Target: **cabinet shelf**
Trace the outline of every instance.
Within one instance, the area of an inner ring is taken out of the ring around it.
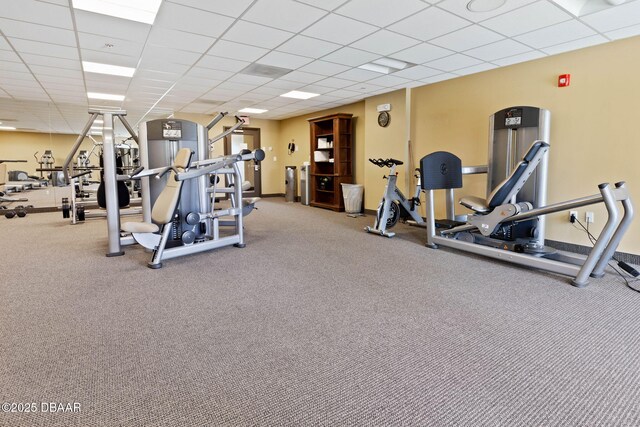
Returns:
[[[310,172],[311,180],[310,184],[311,206],[329,209],[336,211],[344,211],[344,203],[341,183],[353,183],[353,166],[352,162],[353,156],[352,140],[353,115],[340,113],[321,117],[309,119],[311,136],[311,154],[315,151],[331,152],[330,156],[333,158],[334,162],[322,161],[315,161],[312,155]],[[334,145],[330,148],[317,148],[319,138],[325,138]],[[319,188],[321,182],[324,189]]]

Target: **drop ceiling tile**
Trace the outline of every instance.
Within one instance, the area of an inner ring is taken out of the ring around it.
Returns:
[[[216,70],[231,72],[235,73],[240,71],[247,67],[250,63],[245,61],[241,61],[218,57],[210,55],[206,55],[196,64],[200,67],[210,68]]]
[[[76,69],[64,69],[52,67],[36,65],[29,66],[33,72],[39,80],[46,81],[57,81],[54,79],[73,79],[77,81],[82,82],[84,77],[80,68]]]
[[[335,77],[338,78],[360,82],[372,79],[378,77],[382,76],[383,74],[367,70],[356,68],[352,68],[352,69],[342,73],[336,75]]]
[[[503,3],[503,5],[489,12],[473,12],[467,9],[468,0],[445,0],[438,3],[438,7],[444,9],[470,21],[475,22],[479,22],[495,16],[503,14],[511,10],[517,9],[538,0],[510,0]]]
[[[2,50],[0,50],[0,60],[3,61],[18,62],[22,62],[22,61],[14,51]]]
[[[75,10],[74,12],[77,30],[79,32],[103,36],[111,37],[117,40],[124,39],[140,43],[146,39],[152,26],[146,24],[80,10]]]
[[[238,73],[228,79],[229,82],[233,82],[253,85],[254,86],[259,86],[269,82],[269,81],[273,80],[272,78]]]
[[[597,34],[592,29],[580,22],[575,20],[571,20],[557,24],[515,37],[516,40],[535,48],[541,48],[575,40]]]
[[[240,90],[215,88],[204,94],[198,99],[212,99],[218,101],[228,101],[238,96],[243,94],[244,92]]]
[[[318,20],[326,14],[326,11],[290,0],[271,0],[269,1],[256,2],[243,16],[242,19],[248,21],[296,33],[301,31]]]
[[[426,41],[431,39],[468,26],[470,22],[443,10],[434,7],[430,7],[399,22],[388,27],[389,30],[421,40]]]
[[[278,88],[263,86],[254,89],[252,92],[253,93],[263,94],[271,96],[278,96],[282,94],[283,93],[282,89]]]
[[[427,4],[419,0],[396,0],[392,1],[384,0],[352,0],[335,11],[335,13],[342,15],[380,27],[384,27],[409,16],[427,7]]]
[[[233,90],[237,91],[241,93],[244,93],[254,88],[256,86],[255,85],[226,81],[217,86],[217,88],[222,89],[229,90]]]
[[[74,31],[42,25],[7,19],[0,18],[0,27],[5,36],[28,40],[39,41],[54,44],[75,47],[76,41]]]
[[[334,77],[330,77],[323,80],[317,82],[318,85],[325,86],[338,89],[344,88],[348,86],[353,85],[353,81]]]
[[[264,101],[272,98],[272,96],[271,95],[261,94],[256,93],[252,91],[251,92],[243,94],[241,97],[243,101],[247,101],[245,102],[250,103],[264,102]]]
[[[482,25],[504,35],[512,37],[521,34],[565,21],[572,19],[570,15],[550,2],[544,1],[539,1],[535,3],[527,5],[519,9],[511,11],[499,16],[483,21]]]
[[[323,57],[322,60],[349,66],[358,66],[372,61],[381,57],[379,55],[348,47],[344,47]]]
[[[135,74],[135,78],[146,79],[150,79],[163,81],[167,81],[173,83],[179,76],[173,73],[168,73],[156,70],[138,69]]]
[[[391,75],[401,77],[406,79],[417,80],[427,78],[441,73],[441,71],[421,65],[417,65],[394,73]]]
[[[141,56],[143,50],[144,44],[123,39],[115,39],[111,37],[86,33],[79,32],[78,36],[80,47],[83,49],[92,50],[97,52],[135,57]]]
[[[541,49],[544,52],[550,55],[552,55],[564,52],[580,49],[591,46],[604,43],[608,41],[606,38],[600,35],[596,35],[577,40],[548,47]]]
[[[331,92],[335,91],[336,88],[328,87],[315,84],[311,84],[300,88],[301,91],[313,93],[317,93],[322,95]]]
[[[634,25],[605,33],[605,37],[606,36],[614,40],[631,37],[633,36],[640,35],[640,25]]]
[[[422,43],[417,45],[396,53],[389,55],[392,58],[416,64],[420,64],[444,57],[452,54],[455,52],[427,43]]]
[[[296,82],[281,80],[283,79],[278,79],[270,82],[264,85],[263,87],[275,88],[284,89],[284,93],[291,90],[296,90],[300,87],[304,85],[304,84]]]
[[[4,71],[0,74],[0,80],[5,81],[11,80],[30,81],[35,83],[35,81],[34,77],[30,74],[23,73],[19,72],[6,71],[2,70]]]
[[[342,47],[341,45],[301,35],[297,35],[286,42],[277,48],[278,51],[314,58],[319,58],[336,50]]]
[[[640,23],[640,1],[633,1],[595,13],[581,17],[581,20],[601,32],[606,32],[619,29]]]
[[[451,79],[454,78],[459,77],[458,75],[450,73],[444,73],[425,79],[423,79],[422,82],[429,84],[438,82]]]
[[[186,65],[191,66],[201,57],[200,53],[161,47],[149,45],[145,49],[142,58],[142,62],[150,60],[156,63],[165,63]]]
[[[235,74],[232,72],[219,70],[215,70],[208,68],[194,67],[186,74],[187,76],[196,77],[207,79],[221,80],[225,80]]]
[[[324,0],[320,2],[316,0],[295,0],[301,3],[303,3],[326,10],[330,11],[335,9],[343,4],[347,2],[347,0]]]
[[[160,57],[152,56],[144,56],[138,65],[138,70],[153,70],[172,73],[179,75],[181,75],[190,69],[190,65],[172,63],[167,61]]]
[[[348,98],[361,99],[363,95],[362,93],[345,89],[340,89],[335,91],[327,93],[327,95],[332,96],[343,99]]]
[[[6,71],[20,72],[29,74],[30,73],[27,67],[21,62],[0,61],[0,69],[3,73]]]
[[[159,9],[154,25],[166,28],[183,31],[215,38],[219,37],[234,21],[232,18],[218,14],[170,2],[164,2]]]
[[[385,56],[405,49],[420,43],[420,41],[415,39],[385,30],[381,30],[351,44],[350,46],[359,49]]]
[[[147,43],[158,46],[190,51],[199,53],[203,53],[209,49],[215,40],[214,38],[206,36],[170,29],[154,26],[149,35]]]
[[[340,44],[349,44],[376,31],[377,27],[370,25],[348,18],[337,15],[330,14],[302,32],[301,34]]]
[[[288,32],[245,21],[237,21],[227,32],[222,39],[261,47],[271,49],[281,44],[293,36],[293,33]]]
[[[547,54],[537,51],[533,51],[520,54],[490,61],[496,64],[501,66],[505,66],[537,59],[544,57]]]
[[[310,63],[299,69],[299,71],[303,71],[321,75],[324,76],[330,76],[349,70],[351,67],[321,60],[317,60]]]
[[[289,69],[296,69],[307,64],[313,60],[310,58],[276,51],[272,51],[257,61],[257,63],[267,65]]]
[[[72,47],[50,44],[42,42],[12,38],[8,38],[18,53],[29,53],[68,59],[78,59],[78,48]]]
[[[317,74],[300,71],[296,70],[282,77],[282,80],[295,82],[300,83],[308,84],[316,82],[325,78],[325,76]]]
[[[483,61],[461,54],[455,54],[448,57],[443,58],[424,64],[432,68],[448,72],[467,67],[480,64]]]
[[[62,58],[47,57],[34,54],[21,54],[22,57],[26,64],[30,66],[38,65],[56,68],[60,68],[76,70],[81,70],[81,64],[79,60],[66,59]]]
[[[374,86],[378,86],[378,88],[372,87],[371,90],[378,90],[382,87],[386,88],[404,84],[411,80],[405,78],[399,77],[395,75],[386,75],[381,77],[380,77],[367,81],[366,84]],[[346,87],[349,89],[353,87]]]
[[[496,65],[489,63],[482,63],[482,64],[460,69],[455,71],[455,74],[460,75],[466,75],[478,73],[492,69],[497,68],[497,65]]]
[[[120,55],[97,51],[92,50],[88,50],[82,49],[81,52],[83,61],[95,62],[113,65],[136,68],[140,59],[139,57],[128,56],[124,55]]]
[[[48,3],[31,0],[22,0],[18,1],[4,0],[1,6],[2,12],[2,17],[16,20],[72,30],[73,30],[73,25],[69,8]]]
[[[477,25],[473,25],[437,38],[430,41],[432,44],[458,52],[495,42],[504,38],[504,37],[492,31],[486,29]]]
[[[507,39],[469,50],[465,51],[464,54],[486,61],[493,61],[496,59],[512,56],[527,52],[531,50],[529,47],[511,39]]]
[[[207,53],[211,55],[227,58],[252,62],[264,56],[270,50],[245,44],[237,43],[225,40],[219,39]]]

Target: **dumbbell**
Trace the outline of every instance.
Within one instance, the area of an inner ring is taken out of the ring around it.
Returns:
[[[16,205],[15,211],[15,215],[16,213],[18,217],[24,217],[27,215],[27,211],[25,207],[21,205],[17,206]]]

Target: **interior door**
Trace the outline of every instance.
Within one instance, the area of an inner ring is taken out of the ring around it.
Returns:
[[[248,149],[252,151],[256,149],[260,148],[260,129],[256,128],[245,128],[247,127],[235,131],[231,134],[225,137],[224,145],[225,155],[234,154],[238,153],[243,149]],[[256,163],[252,161],[240,163],[240,169],[243,181],[249,183],[250,187],[243,192],[243,197],[261,197],[261,168],[260,163]],[[225,132],[230,127],[224,127]]]

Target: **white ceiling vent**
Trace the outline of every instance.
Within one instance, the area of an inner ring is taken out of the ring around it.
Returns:
[[[279,78],[289,73],[294,70],[284,68],[266,65],[254,63],[248,66],[239,73],[246,74],[250,75],[255,76],[265,77],[274,79]]]

